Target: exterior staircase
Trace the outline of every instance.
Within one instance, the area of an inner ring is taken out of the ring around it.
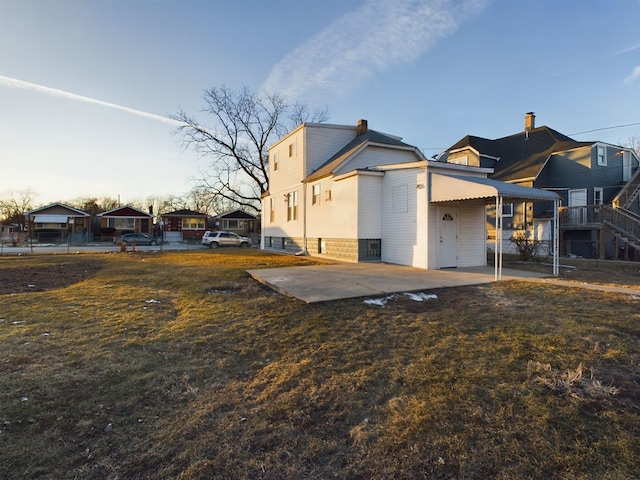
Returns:
[[[619,208],[628,210],[634,201],[640,194],[640,169],[637,169],[633,175],[626,184],[622,187],[620,191],[614,198],[612,202],[614,208]]]
[[[603,226],[616,238],[621,241],[626,245],[632,247],[636,250],[640,249],[640,216],[630,211],[620,208],[614,208],[605,206],[601,206],[601,219]]]
[[[612,200],[612,206],[598,205],[593,205],[573,207],[560,207],[560,228],[566,230],[596,230],[605,231],[614,237],[616,244],[624,247],[625,256],[629,256],[629,251],[633,251],[637,260],[640,249],[640,216],[631,210],[640,195],[640,169],[637,169],[632,176],[622,187],[619,192]],[[602,249],[600,255],[604,255]]]

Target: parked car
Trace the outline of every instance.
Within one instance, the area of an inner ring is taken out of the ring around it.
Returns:
[[[162,243],[161,239],[156,237],[150,237],[149,235],[142,233],[130,233],[121,235],[114,238],[113,242],[117,244],[122,243],[126,245],[156,245]]]
[[[206,231],[201,240],[201,244],[209,247],[210,248],[215,248],[227,246],[231,246],[247,248],[251,246],[251,238],[240,236],[232,232],[214,231],[216,232]]]

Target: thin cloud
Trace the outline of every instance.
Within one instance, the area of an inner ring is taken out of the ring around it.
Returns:
[[[57,97],[65,98],[73,100],[102,106],[122,111],[135,115],[149,119],[166,123],[173,126],[181,126],[182,123],[171,118],[119,105],[93,98],[79,95],[61,90],[32,83],[0,75],[0,86],[19,89],[36,91]]]
[[[318,90],[341,92],[350,90],[377,72],[381,72],[398,65],[409,64],[436,45],[439,41],[456,33],[463,21],[481,12],[489,0],[396,0],[392,2],[385,0],[367,0],[359,9],[343,16],[323,31],[288,54],[273,68],[263,86],[263,91],[278,91],[286,97],[296,99],[303,98],[307,92]]]
[[[630,84],[634,82],[639,78],[640,78],[640,65],[636,66],[632,73],[627,77],[625,78],[624,83],[625,84]]]
[[[622,49],[612,53],[609,57],[614,57],[626,54],[627,53],[640,49],[640,44],[636,44],[638,45],[633,45]]]

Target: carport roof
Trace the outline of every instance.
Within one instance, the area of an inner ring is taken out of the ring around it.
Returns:
[[[433,174],[431,176],[431,202],[442,202],[493,198],[500,197],[521,200],[554,201],[559,199],[558,195],[554,192],[512,184],[486,178],[455,175]]]

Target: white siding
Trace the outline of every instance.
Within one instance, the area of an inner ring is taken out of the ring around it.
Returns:
[[[382,165],[416,161],[418,158],[415,153],[407,151],[395,150],[390,150],[385,148],[373,147],[368,147],[352,158],[334,173],[338,175],[357,169],[362,169]]]
[[[302,237],[304,228],[303,215],[303,186],[298,184],[297,188],[292,188],[282,192],[273,194],[267,197],[263,198],[262,205],[262,232],[264,236],[283,237]],[[298,191],[298,216],[296,220],[287,220],[287,210],[288,206],[285,195],[294,191]],[[270,198],[274,198],[275,212],[275,217],[273,222],[270,221]]]
[[[290,135],[282,140],[269,150],[269,164],[270,168],[269,185],[270,193],[275,194],[294,187],[302,182],[304,171],[303,161],[304,139],[303,128],[295,131]],[[273,156],[276,153],[278,157],[278,170],[273,172]],[[293,155],[290,156],[290,147],[291,145]]]
[[[357,219],[358,224],[357,231],[357,238],[362,239],[371,239],[382,238],[382,221],[383,201],[382,194],[383,176],[359,175],[358,194],[358,202],[359,206],[358,211],[359,215]]]
[[[358,212],[358,176],[355,175],[337,182],[332,182],[331,192],[331,215],[330,220],[324,227],[325,232],[324,237],[341,238],[357,238]]]
[[[426,219],[426,188],[416,188],[420,183],[424,184],[424,169],[408,169],[387,171],[384,178],[382,199],[383,225],[382,248],[382,261],[392,263],[426,268],[426,239],[424,235]],[[406,204],[401,203],[406,196]]]
[[[305,146],[306,162],[306,177],[310,174],[356,137],[356,127],[332,125],[311,125],[306,128]]]
[[[464,267],[482,266],[486,265],[486,220],[485,205],[482,203],[476,203],[471,205],[467,204],[465,206],[458,209],[458,267]]]
[[[324,179],[308,185],[307,190],[306,210],[307,216],[307,236],[311,238],[334,238],[334,234],[335,228],[333,224],[333,215],[336,204],[329,196],[334,197],[333,186],[334,182],[330,179]],[[316,205],[312,204],[312,199],[313,185],[320,185],[320,200]],[[356,192],[354,192],[353,201],[355,202],[356,196]]]

